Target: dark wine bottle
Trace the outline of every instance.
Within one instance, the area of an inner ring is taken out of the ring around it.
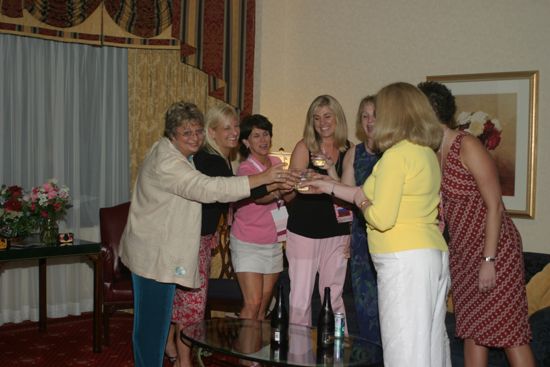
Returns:
[[[331,304],[330,287],[325,287],[324,292],[324,299],[322,307],[319,316],[317,324],[317,348],[325,349],[333,347],[334,343],[335,319]]]
[[[286,362],[286,361],[288,357],[288,340],[287,340],[280,343],[276,343],[272,342],[270,346],[270,357],[271,361],[282,362]]]
[[[278,287],[278,291],[276,296],[276,300],[274,308],[271,314],[271,344],[275,346],[285,345],[288,341],[288,328],[289,318],[288,313],[286,309],[284,301],[283,286],[282,281]]]
[[[334,349],[332,348],[322,348],[318,347],[317,349],[316,362],[318,365],[329,366],[333,366],[335,361],[334,354]]]

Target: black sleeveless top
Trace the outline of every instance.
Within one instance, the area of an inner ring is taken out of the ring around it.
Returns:
[[[319,239],[351,234],[350,233],[350,223],[338,223],[336,217],[334,206],[334,202],[332,196],[327,194],[302,194],[297,191],[297,195],[288,207],[289,216],[287,225],[287,229],[294,233],[305,237]],[[340,152],[335,168],[339,176],[342,176],[343,162],[345,152]],[[311,152],[309,152],[309,163],[308,167],[319,173],[326,175],[327,171],[323,169],[313,166],[311,162]]]

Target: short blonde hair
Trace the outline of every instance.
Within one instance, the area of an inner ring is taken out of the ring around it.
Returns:
[[[208,110],[205,119],[205,128],[206,132],[205,137],[205,148],[209,153],[218,154],[224,158],[228,158],[223,155],[219,147],[213,138],[210,136],[209,129],[215,129],[225,120],[229,119],[234,118],[238,121],[238,114],[235,108],[229,105],[223,104],[218,104]]]
[[[362,142],[366,141],[368,137],[366,133],[363,128],[362,122],[363,108],[368,104],[372,104],[375,108],[376,112],[376,95],[368,95],[361,100],[358,109],[356,119],[356,135]]]
[[[304,141],[309,151],[315,153],[320,151],[321,138],[314,129],[314,114],[317,108],[326,106],[334,113],[336,121],[336,126],[334,139],[337,147],[342,152],[348,150],[347,141],[347,124],[344,112],[339,102],[333,97],[329,95],[322,95],[315,98],[311,104],[307,112],[303,136]]]
[[[419,145],[428,146],[435,150],[439,148],[443,134],[442,127],[437,118],[427,97],[416,87],[410,84],[402,82],[398,82],[386,86],[377,93],[376,102],[377,123],[373,138],[376,149],[382,152],[401,141],[406,140]]]

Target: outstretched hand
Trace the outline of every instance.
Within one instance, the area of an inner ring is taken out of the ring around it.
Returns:
[[[307,190],[299,191],[305,194],[319,194],[326,193],[326,194],[330,193],[335,181],[330,178],[329,176],[323,175],[317,173],[313,173],[309,178],[299,183],[299,188],[307,188]]]
[[[273,165],[265,171],[262,173],[267,176],[269,182],[271,182],[284,183],[287,179],[288,174],[284,167],[283,163],[280,163]]]

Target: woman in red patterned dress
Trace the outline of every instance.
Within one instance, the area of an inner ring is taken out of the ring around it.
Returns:
[[[529,344],[532,336],[528,320],[521,236],[511,220],[505,213],[497,169],[492,157],[477,138],[465,132],[453,130],[456,108],[454,97],[446,86],[436,82],[424,82],[418,86],[428,97],[444,129],[444,136],[439,153],[442,171],[442,185],[441,189],[444,217],[450,236],[449,251],[452,292],[456,318],[456,335],[464,340],[464,350],[465,366],[488,366],[488,347],[504,348],[510,366],[536,366]]]

